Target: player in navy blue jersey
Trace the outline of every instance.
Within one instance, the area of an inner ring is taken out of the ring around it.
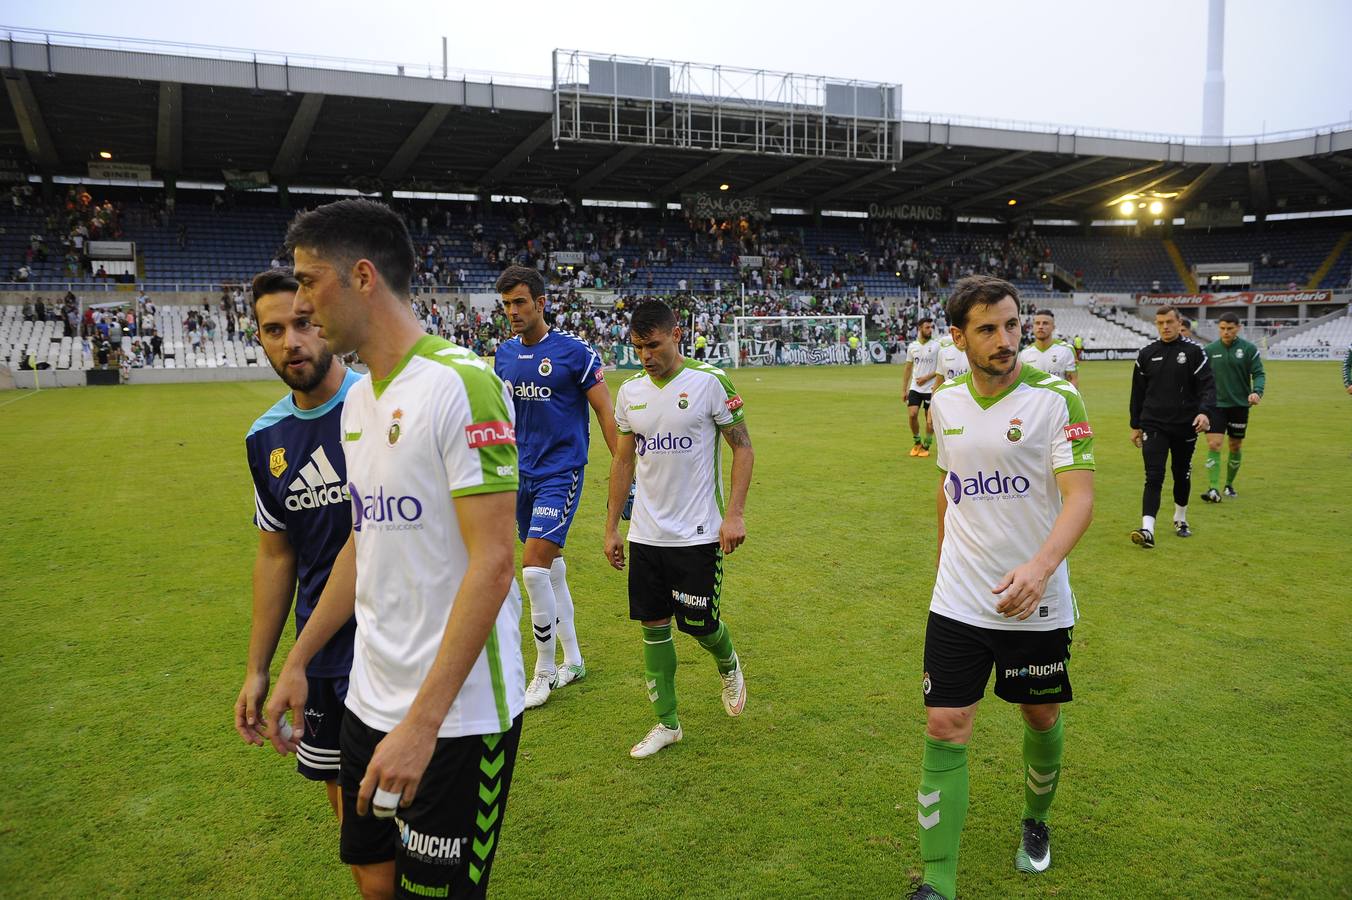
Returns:
[[[297,282],[287,270],[269,270],[253,279],[253,300],[261,344],[272,366],[291,390],[251,426],[245,442],[255,498],[254,522],[260,534],[253,574],[253,613],[245,681],[235,705],[235,727],[246,742],[263,746],[263,710],[270,683],[270,664],[294,598],[296,633],[300,634],[319,599],[335,558],[353,529],[340,429],[342,406],[347,390],[361,377],[333,357],[318,329],[292,311]],[[338,814],[339,738],[355,631],[355,618],[334,635],[306,668],[310,687],[304,711],[305,728],[297,754],[298,771],[308,779],[326,782],[329,802]]]
[[[612,455],[617,444],[614,411],[599,354],[580,338],[549,327],[544,317],[544,280],[535,269],[510,265],[495,283],[514,336],[499,347],[495,357],[495,373],[510,385],[515,404],[520,480],[517,503],[518,533],[524,544],[522,566],[537,651],[536,672],[526,688],[526,709],[543,705],[553,689],[585,677],[586,672],[576,635],[573,606],[562,550],[581,496],[589,445],[589,404],[593,410]],[[563,666],[556,667],[556,635],[563,648]]]

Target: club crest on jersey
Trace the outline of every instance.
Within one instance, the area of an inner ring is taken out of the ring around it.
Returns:
[[[679,408],[685,410],[689,405],[688,394],[684,392],[679,394],[678,405]]]
[[[537,368],[538,373],[542,377],[548,377],[552,372],[552,365],[551,361],[548,357],[544,357],[540,362]]]
[[[1009,422],[1009,427],[1006,433],[1007,440],[1012,443],[1017,443],[1023,438],[1022,420],[1018,418],[1012,418]]]
[[[1177,361],[1180,365],[1186,363],[1186,355],[1184,352],[1180,351],[1177,356]]]
[[[1242,348],[1237,348],[1235,352],[1236,359],[1242,359],[1244,356],[1244,352]]]
[[[392,419],[387,431],[387,439],[388,445],[392,447],[399,441],[402,431],[401,420],[403,416],[402,409],[396,409],[392,414]]]
[[[931,678],[929,673],[925,672],[923,676],[922,685],[923,694],[927,695],[931,692],[932,686]]]
[[[285,448],[277,448],[271,451],[269,458],[269,470],[273,477],[280,477],[287,468],[288,463],[285,457]]]

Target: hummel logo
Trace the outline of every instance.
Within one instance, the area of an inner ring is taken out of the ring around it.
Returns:
[[[300,470],[297,477],[288,486],[289,492],[285,504],[288,510],[295,511],[306,509],[314,509],[330,505],[350,502],[350,496],[345,486],[344,480],[336,471],[328,459],[322,445],[313,452],[310,459]]]

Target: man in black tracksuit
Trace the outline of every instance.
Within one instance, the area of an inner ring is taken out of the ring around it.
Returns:
[[[1175,501],[1174,530],[1178,537],[1192,536],[1187,521],[1191,461],[1199,433],[1206,431],[1215,402],[1215,385],[1206,352],[1198,343],[1181,339],[1181,317],[1174,307],[1165,305],[1157,309],[1155,322],[1160,338],[1141,350],[1134,370],[1130,403],[1131,442],[1143,451],[1145,474],[1141,527],[1130,534],[1133,542],[1147,549],[1154,546],[1155,517],[1159,509],[1166,461],[1172,455],[1173,496]]]

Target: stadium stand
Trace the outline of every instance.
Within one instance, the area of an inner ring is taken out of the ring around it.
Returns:
[[[1066,341],[1077,334],[1084,339],[1086,349],[1114,348],[1119,349],[1144,347],[1153,338],[1113,317],[1097,315],[1086,309],[1067,308],[1056,310],[1056,334]]]
[[[1308,229],[1296,231],[1184,233],[1175,234],[1174,241],[1188,265],[1233,262],[1253,264],[1253,288],[1269,288],[1304,287],[1324,262],[1343,234],[1341,229]],[[1352,260],[1344,248],[1336,265],[1323,278],[1319,287],[1343,287],[1347,285],[1346,272]]]
[[[1352,342],[1352,316],[1345,315],[1327,322],[1321,323],[1289,338],[1275,340],[1269,347],[1271,354],[1276,355],[1309,356],[1323,358],[1340,358]]]
[[[412,202],[401,204],[419,251],[418,287],[489,292],[501,268],[512,262],[532,263],[556,250],[581,252],[585,261],[559,280],[559,287],[599,288],[627,293],[720,293],[746,286],[748,290],[855,291],[874,296],[907,296],[919,290],[938,291],[967,273],[980,272],[1004,277],[1026,291],[1047,291],[1051,285],[1038,272],[1039,263],[1051,262],[1075,276],[1082,289],[1101,292],[1178,291],[1185,287],[1160,237],[1110,233],[1092,235],[1026,227],[904,228],[887,221],[782,215],[761,223],[743,221],[733,228],[640,208],[625,209],[496,203],[485,213],[472,204]],[[212,192],[182,191],[172,210],[161,197],[96,198],[72,186],[59,206],[17,206],[0,214],[0,266],[15,282],[101,284],[82,255],[86,240],[109,237],[136,242],[140,260],[137,282],[155,285],[243,283],[281,255],[281,243],[293,210],[279,208],[275,199],[260,194],[237,201]],[[1254,263],[1256,287],[1304,286],[1325,262],[1345,232],[1327,229],[1179,233],[1174,239],[1186,263],[1233,261]],[[1347,242],[1320,280],[1325,287],[1343,287],[1352,273],[1352,243]],[[744,256],[763,257],[763,268],[741,270],[737,261]],[[297,206],[316,205],[332,197],[296,195]]]

